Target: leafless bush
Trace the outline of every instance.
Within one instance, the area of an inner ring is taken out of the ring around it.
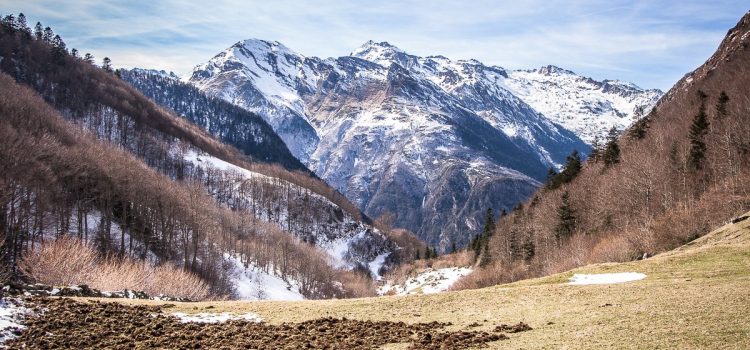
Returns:
[[[455,290],[474,289],[513,281],[526,278],[529,274],[530,266],[520,263],[514,263],[510,265],[504,265],[495,263],[484,268],[478,268],[472,273],[458,280],[449,290]]]
[[[35,251],[29,251],[20,262],[19,266],[24,273],[36,282],[51,285],[78,285],[85,284],[100,290],[111,291],[127,289],[145,292],[150,295],[165,295],[188,298],[192,300],[202,300],[209,297],[209,286],[197,276],[173,265],[150,266],[146,261],[136,261],[131,259],[99,258],[93,248],[74,238],[64,237],[54,241],[48,242]]]
[[[85,284],[92,279],[98,263],[97,255],[95,251],[80,241],[73,238],[65,237],[42,245],[38,250],[29,252],[19,263],[19,267],[24,274],[39,283],[50,285],[72,285]]]

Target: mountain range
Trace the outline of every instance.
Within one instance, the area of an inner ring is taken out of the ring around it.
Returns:
[[[393,212],[396,226],[409,229],[430,244],[444,251],[453,245],[462,246],[479,230],[486,208],[509,209],[526,198],[543,182],[550,166],[557,169],[574,149],[586,155],[592,137],[613,127],[623,129],[641,114],[637,111],[650,109],[662,93],[657,90],[643,90],[634,85],[617,81],[596,81],[553,66],[531,71],[513,71],[471,60],[451,60],[442,56],[418,57],[385,42],[369,41],[347,56],[323,59],[304,56],[277,42],[251,39],[239,42],[195,68],[186,80],[204,92],[256,113],[266,120],[285,142],[290,151],[312,171],[342,193],[371,218]],[[566,108],[554,108],[555,103]]]

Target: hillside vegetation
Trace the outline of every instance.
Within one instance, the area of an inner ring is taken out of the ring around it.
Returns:
[[[619,137],[614,131],[605,144],[600,145],[582,166],[577,156],[569,157],[565,170],[556,175],[552,173],[547,185],[476,240],[475,256],[480,269],[458,283],[455,288],[475,288],[555,273],[591,263],[614,261],[629,261],[672,249],[697,237],[709,229],[750,208],[750,112],[750,98],[747,94],[750,78],[750,12],[727,35],[715,54],[703,65],[683,78],[661,99],[653,110]]]
[[[311,244],[304,243],[281,228],[300,228],[294,232],[306,233],[337,223],[342,231],[364,217],[345,198],[319,180],[301,172],[288,172],[281,167],[253,162],[233,148],[218,141],[205,131],[159,107],[117,77],[106,65],[101,68],[67,50],[63,41],[48,28],[34,33],[11,16],[5,16],[0,27],[0,70],[7,73],[0,73],[0,129],[3,135],[0,145],[0,161],[4,170],[0,179],[0,231],[2,235],[2,261],[8,278],[17,279],[23,277],[17,267],[22,256],[37,249],[39,245],[64,236],[76,237],[95,247],[101,256],[132,257],[156,264],[173,264],[198,275],[210,284],[212,296],[232,295],[233,287],[226,272],[226,255],[234,256],[245,265],[296,283],[301,293],[310,298],[341,297],[373,293],[367,277],[332,267],[329,256]],[[189,151],[203,153],[267,176],[243,181],[243,189],[252,193],[252,207],[266,208],[268,221],[261,220],[241,202],[230,206],[230,196],[221,196],[235,183],[223,180],[229,176],[188,162],[184,156]],[[293,191],[297,195],[333,205],[309,205],[291,200]],[[283,208],[287,215],[283,218],[277,213]]]
[[[301,322],[327,317],[361,320],[404,322],[409,323],[452,322],[447,331],[490,331],[500,324],[515,324],[521,320],[530,325],[534,330],[508,335],[511,339],[487,343],[491,349],[527,349],[560,348],[573,349],[610,348],[706,348],[743,349],[750,346],[750,318],[745,311],[750,302],[750,295],[743,292],[750,288],[750,218],[734,224],[727,224],[680,248],[640,261],[591,265],[551,276],[480,289],[425,295],[322,301],[286,302],[232,302],[178,303],[165,310],[169,312],[201,313],[256,313],[266,322],[276,326],[287,322]],[[576,286],[565,283],[574,273],[600,273],[641,272],[648,276],[643,280],[618,284]],[[158,302],[141,301],[121,301],[127,304],[164,305]],[[390,344],[384,349],[407,349],[408,344]]]

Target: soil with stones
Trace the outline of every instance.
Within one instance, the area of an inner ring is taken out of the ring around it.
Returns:
[[[506,335],[496,332],[472,331],[444,331],[449,324],[434,322],[429,323],[409,324],[402,322],[364,321],[345,319],[323,318],[300,323],[286,323],[274,325],[243,320],[232,320],[221,323],[183,323],[178,318],[165,314],[159,306],[130,306],[117,303],[101,302],[81,302],[65,298],[35,298],[25,300],[25,305],[36,311],[24,321],[25,328],[5,344],[11,348],[29,348],[38,349],[61,348],[88,349],[145,349],[156,348],[179,349],[375,349],[387,344],[400,343],[410,343],[410,349],[464,349],[484,346],[489,342],[508,339]]]

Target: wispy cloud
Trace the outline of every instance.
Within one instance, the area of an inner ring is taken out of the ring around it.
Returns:
[[[183,73],[239,40],[253,37],[279,41],[305,55],[324,57],[345,55],[367,40],[388,41],[409,52],[420,55],[440,54],[453,58],[471,58],[508,68],[525,68],[554,64],[596,78],[614,78],[632,81],[642,86],[666,89],[683,75],[704,61],[714,50],[726,32],[749,8],[737,1],[566,1],[533,0],[510,3],[499,1],[479,0],[468,2],[438,0],[370,1],[304,0],[249,1],[219,0],[195,2],[172,0],[109,1],[73,0],[64,3],[50,0],[6,0],[1,12],[23,12],[33,21],[39,20],[61,34],[70,46],[99,57],[108,56],[119,66],[159,68]]]

